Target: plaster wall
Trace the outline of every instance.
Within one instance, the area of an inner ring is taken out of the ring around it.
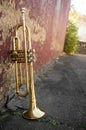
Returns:
[[[20,9],[23,7],[27,8],[26,9],[26,24],[30,27],[31,33],[32,45],[34,49],[35,47],[36,53],[36,55],[37,59],[35,64],[34,65],[34,70],[36,71],[40,69],[40,68],[51,60],[63,51],[64,41],[68,16],[70,4],[70,0],[0,0],[0,102],[2,102],[1,105],[2,106],[6,100],[6,93],[8,90],[13,88],[14,85],[15,87],[15,76],[14,78],[15,73],[14,69],[14,65],[9,62],[8,56],[8,52],[10,49],[12,42],[12,38],[14,35],[15,26],[20,23],[21,19],[21,14]],[[1,101],[4,100],[3,102]]]

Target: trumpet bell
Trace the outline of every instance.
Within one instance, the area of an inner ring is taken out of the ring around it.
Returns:
[[[35,109],[30,109],[23,112],[23,117],[26,119],[38,119],[44,116],[45,114],[45,112],[41,110],[37,107],[33,108]]]

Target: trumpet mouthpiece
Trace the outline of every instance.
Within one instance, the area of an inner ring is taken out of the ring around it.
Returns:
[[[24,13],[25,13],[26,8],[25,10],[24,6],[22,9],[21,7],[21,12]]]

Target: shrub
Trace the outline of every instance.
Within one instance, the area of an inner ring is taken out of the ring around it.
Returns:
[[[66,34],[65,40],[64,51],[68,54],[74,53],[77,49],[78,47],[78,35],[77,37],[78,29],[77,27],[73,22],[69,21],[68,24]]]

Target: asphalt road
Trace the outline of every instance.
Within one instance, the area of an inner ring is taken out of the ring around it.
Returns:
[[[46,115],[42,118],[34,121],[26,120],[22,118],[21,113],[24,109],[28,109],[29,107],[29,95],[25,98],[20,98],[16,96],[12,99],[11,99],[7,105],[7,108],[12,112],[6,112],[1,116],[0,121],[1,119],[0,126],[0,130],[49,130],[86,130],[86,55],[75,55],[71,56],[65,55],[58,58],[57,58],[52,61],[40,70],[38,74],[36,74],[35,79],[35,86],[37,102],[37,105],[45,111]]]

